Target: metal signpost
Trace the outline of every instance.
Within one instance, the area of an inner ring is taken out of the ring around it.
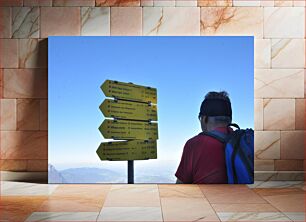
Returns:
[[[106,97],[112,97],[113,99],[108,98],[103,101],[99,108],[106,118],[100,126],[99,129],[105,139],[115,139],[111,142],[102,142],[96,152],[101,160],[118,161],[126,160],[128,163],[128,183],[134,183],[134,160],[140,160],[157,159],[157,141],[158,137],[157,110],[157,90],[154,88],[116,81],[106,80],[101,86],[102,91]],[[116,140],[126,140],[124,141],[114,141]]]

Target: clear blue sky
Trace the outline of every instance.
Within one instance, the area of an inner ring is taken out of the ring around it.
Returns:
[[[197,118],[200,105],[206,93],[210,91],[226,90],[229,94],[232,102],[233,122],[237,123],[243,128],[253,128],[254,122],[254,66],[253,37],[49,37],[49,163],[57,164],[64,163],[100,163],[96,150],[103,138],[98,129],[104,118],[98,107],[105,98],[99,86],[107,79],[133,83],[157,88],[158,96],[159,137],[158,144],[158,158],[165,160],[178,160],[181,156],[182,149],[187,140],[200,132],[200,126]]]

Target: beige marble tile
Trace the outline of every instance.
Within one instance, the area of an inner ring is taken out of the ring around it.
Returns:
[[[265,171],[263,170],[269,171],[273,171],[274,169],[274,160],[259,160],[255,159],[254,162],[254,170],[257,171]]]
[[[305,30],[305,9],[298,7],[264,7],[264,38],[304,38]]]
[[[153,0],[153,6],[156,7],[171,7],[175,6],[176,0]]]
[[[143,35],[200,35],[200,8],[194,7],[144,7],[143,10]]]
[[[0,127],[1,130],[16,130],[17,115],[16,114],[16,100],[14,99],[1,99],[0,102],[0,112],[1,116]]]
[[[95,0],[53,0],[53,6],[95,6]]]
[[[254,151],[255,159],[280,159],[280,132],[278,131],[255,131],[255,138]]]
[[[43,196],[47,196],[51,195],[54,190],[58,185],[41,184],[25,182],[4,181],[1,181],[1,197],[5,196],[24,197],[32,198],[33,200],[37,197]]]
[[[226,6],[231,6],[233,5],[233,1],[231,0],[198,0],[198,6],[205,7],[221,6],[228,7]]]
[[[41,38],[47,38],[48,36],[52,36],[56,35],[65,36],[69,35],[76,36],[80,35],[80,8],[78,7],[42,7],[41,10]],[[60,24],[62,25],[57,25]]]
[[[304,169],[304,161],[302,160],[275,160],[275,170],[280,171],[303,171]]]
[[[0,169],[3,171],[8,171],[23,172],[27,170],[27,160],[20,160],[2,159],[4,160],[0,160]]]
[[[261,1],[259,0],[233,0],[233,5],[234,7],[241,6],[247,6],[252,7],[250,6],[255,6],[259,7],[261,3]]]
[[[125,7],[136,6],[140,6],[140,1],[142,0],[96,0],[96,6],[118,6],[116,7],[120,6]]]
[[[140,7],[112,7],[111,10],[111,24],[110,26],[111,30],[111,34],[112,36],[121,35],[127,36],[132,35],[141,35],[142,33],[142,8]]]
[[[275,68],[304,68],[305,66],[304,62],[305,58],[305,40],[303,39],[272,39],[272,57],[271,55],[272,61],[272,67]]]
[[[77,197],[73,196],[65,197],[57,197],[51,196],[46,200],[44,201],[37,211],[42,212],[97,212],[102,208],[104,200],[103,198],[97,199],[91,199],[87,197]]]
[[[272,189],[267,189],[255,191],[257,192],[267,201],[272,205],[282,212],[304,212],[305,208],[305,203],[304,196],[305,198],[305,193],[302,189],[284,188],[279,189],[276,188]]]
[[[47,159],[48,150],[47,145],[47,132],[39,131],[1,131],[1,154],[2,158],[7,159],[33,159],[35,156],[35,159]]]
[[[159,194],[161,198],[165,198],[165,197],[169,198],[172,197],[191,198],[204,198],[204,196],[199,187],[196,185],[178,184],[180,185],[173,184],[169,184],[171,185],[158,185],[159,190]]]
[[[12,37],[15,38],[39,38],[39,27],[40,15],[39,8],[37,7],[13,7],[12,12]]]
[[[0,38],[11,38],[11,25],[12,15],[11,8],[9,7],[1,7],[0,10]]]
[[[261,6],[266,7],[273,7],[274,5],[274,0],[261,0]]]
[[[304,98],[304,69],[255,69],[254,85],[255,91],[255,97],[258,98]]]
[[[31,160],[27,160],[27,165],[26,170],[30,172],[47,172],[48,170],[48,159],[41,160],[37,160],[33,159],[35,160],[29,159]]]
[[[293,99],[264,99],[264,130],[287,130],[294,129],[295,127],[295,100]]]
[[[24,4],[24,6],[52,6],[52,0],[23,0]]]
[[[1,195],[0,204],[0,212],[1,210],[0,219],[2,221],[25,221],[28,216],[39,207],[39,206],[46,197],[26,197],[22,196],[14,197],[6,197]]]
[[[254,177],[255,181],[291,181],[289,182],[296,181],[303,181],[304,179],[304,173],[301,171],[256,171]]]
[[[305,99],[296,99],[295,102],[295,129],[298,130],[304,130],[305,128],[305,101],[306,103]]]
[[[254,99],[254,129],[257,130],[263,130],[263,99]]]
[[[160,207],[160,201],[158,189],[157,185],[113,185],[105,200],[104,207]]]
[[[98,221],[163,221],[162,216],[161,208],[159,207],[103,207],[101,211],[97,220]]]
[[[161,198],[161,202],[163,214],[164,221],[219,221],[219,220],[209,202],[204,198],[190,198],[170,197]]]
[[[254,184],[248,185],[249,187],[254,189],[255,188],[274,188],[272,189],[279,188],[297,188],[302,189],[304,186],[304,182],[302,181],[255,181]]]
[[[306,98],[306,69],[304,69],[304,98]],[[306,58],[305,57],[305,59],[306,59]]]
[[[3,79],[4,77],[4,97],[7,98],[47,98],[47,69],[5,69]]]
[[[176,0],[175,4],[176,6],[189,7],[196,7],[197,5],[197,0]]]
[[[52,192],[52,197],[59,197],[57,198],[66,197],[72,197],[87,198],[92,200],[97,199],[105,199],[110,190],[112,185],[104,184],[65,184],[57,187],[53,193]]]
[[[1,0],[0,3],[0,7],[15,6],[22,6],[23,4],[23,0]]]
[[[153,6],[154,2],[153,4],[154,0],[141,0],[140,4],[142,4],[140,5],[146,7],[149,6]]]
[[[101,36],[110,35],[110,8],[108,7],[82,7],[81,10],[81,35],[84,36]]]
[[[293,0],[293,6],[298,7],[305,7],[306,6],[306,2],[303,0]]]
[[[304,159],[304,155],[305,143],[304,144],[305,136],[305,131],[281,131],[281,159]]]
[[[254,212],[277,212],[278,210],[270,204],[266,203],[256,204],[247,204],[243,203],[245,204],[212,204],[212,206],[216,212]]]
[[[26,220],[27,222],[32,221],[48,221],[52,222],[65,221],[78,221],[89,222],[96,221],[97,218],[99,214],[99,212],[33,212]]]
[[[40,124],[40,130],[48,130],[48,100],[44,99],[43,99],[41,100],[40,101],[40,118],[39,122],[40,120],[39,126]]]
[[[304,221],[305,221],[305,212],[283,212],[283,214],[284,214],[293,221],[295,222]]]
[[[274,0],[274,6],[277,7],[289,7],[293,6],[293,0]]]
[[[253,35],[257,38],[262,38],[263,34],[263,8],[257,7],[201,7],[201,35]]]
[[[254,46],[255,62],[254,64],[255,68],[271,68],[271,40],[269,39],[255,39]]]
[[[39,126],[40,102],[38,99],[17,99],[17,130],[39,130]]]
[[[18,68],[18,40],[14,39],[0,39],[0,68]]]
[[[47,41],[46,39],[42,40],[36,39],[19,39],[19,68],[45,68],[47,67],[48,59],[47,60],[48,52],[48,48]]]
[[[246,203],[250,204],[251,203],[266,203],[266,201],[264,200],[257,194],[252,190],[245,185],[199,185],[200,188],[204,194],[204,195],[208,200],[211,204],[217,204],[223,203],[223,204]]]
[[[0,99],[4,98],[3,97],[3,69],[0,69]]]
[[[279,212],[237,212],[239,213],[231,212],[220,212],[222,213],[218,213],[218,215],[222,222],[223,221],[266,221],[264,222],[270,221],[274,221],[278,222],[283,221],[287,221],[287,222],[291,221],[290,219],[283,214]]]

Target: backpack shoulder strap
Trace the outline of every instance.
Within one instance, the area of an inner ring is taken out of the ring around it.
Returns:
[[[206,132],[201,132],[200,135],[204,135],[209,136],[219,141],[224,144],[227,143],[228,139],[228,135],[215,130],[214,131]]]

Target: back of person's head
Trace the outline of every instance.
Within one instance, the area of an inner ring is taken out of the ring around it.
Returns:
[[[214,125],[227,125],[231,123],[232,119],[232,114],[231,101],[230,101],[228,93],[226,91],[214,92],[216,91],[212,91],[207,93],[201,105],[199,116],[200,119],[203,115],[207,118],[206,123],[208,123]]]

